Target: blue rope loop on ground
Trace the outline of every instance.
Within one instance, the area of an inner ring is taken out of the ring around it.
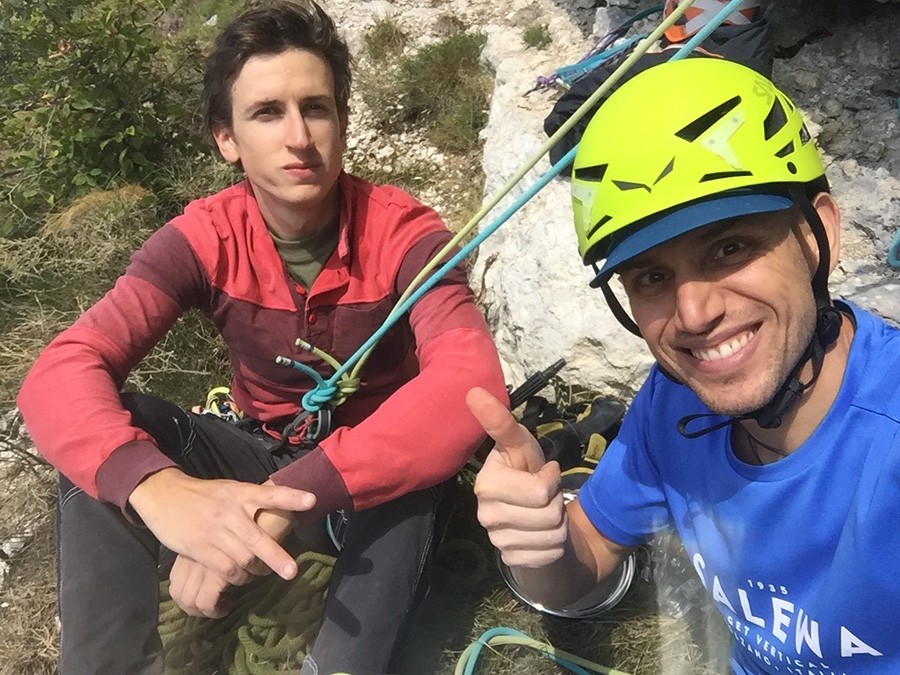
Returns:
[[[489,645],[491,640],[497,637],[515,637],[531,639],[528,635],[512,628],[504,627],[497,627],[486,631],[464,651],[460,665],[464,665],[463,675],[473,675],[477,661],[483,648]],[[539,650],[548,658],[577,675],[592,675],[588,671],[574,663],[552,653],[542,646],[534,645],[534,648]]]

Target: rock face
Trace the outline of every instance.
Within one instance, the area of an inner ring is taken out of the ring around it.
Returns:
[[[787,0],[770,4],[767,15],[775,28],[777,52],[773,79],[807,115],[811,132],[818,137],[833,190],[844,212],[843,251],[838,268],[831,278],[833,292],[896,322],[900,319],[900,274],[887,263],[887,249],[900,223],[900,124],[897,113],[900,85],[900,7],[895,3],[851,3]],[[608,310],[600,294],[586,286],[591,274],[580,264],[572,222],[568,180],[557,177],[480,247],[471,278],[493,329],[511,385],[562,357],[568,362],[561,375],[566,381],[608,394],[631,398],[653,361],[640,341],[621,328]],[[578,27],[593,26],[602,31],[621,22],[622,2],[612,6],[586,10],[577,5],[544,7],[542,20],[548,23],[555,42],[541,53],[524,47],[518,34],[507,30],[491,30],[486,55],[498,74],[485,140],[486,195],[494,195],[516,170],[544,146],[543,121],[558,95],[546,90],[524,94],[533,88],[536,78],[583,57],[598,35],[584,37]],[[481,224],[487,227],[501,210],[514,202],[551,165],[544,157]]]

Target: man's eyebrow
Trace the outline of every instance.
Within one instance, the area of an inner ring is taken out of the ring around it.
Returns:
[[[242,115],[245,116],[263,107],[275,105],[280,105],[279,101],[275,99],[260,99],[247,104],[241,112]]]
[[[640,265],[639,260],[637,261],[633,258],[622,263],[614,269],[617,274],[631,271],[640,267],[642,267],[645,265]]]
[[[257,109],[271,105],[275,106],[279,106],[284,103],[278,98],[270,98],[268,99],[262,99],[254,101],[248,104],[243,111],[243,114],[247,114]],[[333,102],[335,99],[327,94],[313,94],[302,98],[300,102],[304,104],[309,103]]]
[[[735,217],[715,222],[699,229],[694,231],[695,236],[703,239],[721,236],[727,234],[733,229],[739,228],[742,224],[740,217]]]

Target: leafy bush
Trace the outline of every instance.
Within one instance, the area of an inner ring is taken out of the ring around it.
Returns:
[[[0,78],[0,133],[9,201],[23,216],[36,218],[58,202],[81,196],[98,187],[135,182],[149,184],[158,167],[165,164],[173,140],[182,152],[197,146],[201,138],[191,130],[197,94],[191,88],[203,59],[186,55],[175,68],[166,65],[164,38],[156,26],[163,5],[149,0],[11,0],[0,24],[0,42],[5,48]]]
[[[525,28],[523,34],[523,41],[527,46],[538,49],[542,49],[551,43],[552,39],[547,24],[539,23],[534,23]]]

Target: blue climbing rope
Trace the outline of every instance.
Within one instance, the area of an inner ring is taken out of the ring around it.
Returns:
[[[527,647],[542,652],[545,656],[564,668],[578,675],[591,675],[590,671],[604,675],[628,675],[630,674],[603,666],[556,648],[549,644],[538,641],[517,630],[505,626],[486,630],[478,639],[464,650],[455,668],[454,675],[474,675],[475,667],[484,647],[492,647],[496,645],[514,645]]]

